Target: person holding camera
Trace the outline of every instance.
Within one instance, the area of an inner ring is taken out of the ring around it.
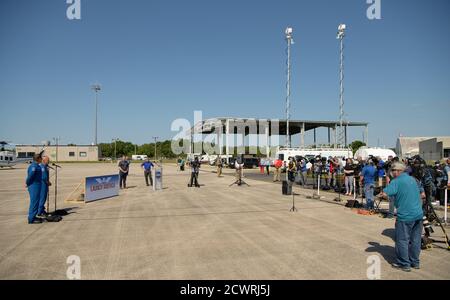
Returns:
[[[195,187],[200,187],[199,183],[198,182],[198,176],[200,167],[200,163],[198,157],[195,157],[194,161],[191,161],[190,165],[191,169],[191,173],[190,184],[187,186],[192,187],[194,183]]]
[[[304,187],[306,186],[307,172],[306,162],[304,158],[302,156],[297,162],[297,172],[300,179],[299,183],[297,183],[301,185]]]
[[[345,179],[344,179],[346,191],[346,196],[351,196],[353,189],[354,172],[355,170],[352,159],[348,158],[347,158],[345,167],[344,168],[344,173]]]
[[[395,225],[395,244],[396,262],[392,263],[392,267],[399,269],[406,272],[410,272],[411,268],[420,269],[420,261],[421,241],[423,222],[422,220],[423,216],[421,193],[418,183],[414,178],[405,173],[406,166],[398,162],[394,162],[391,171],[394,179],[389,184],[381,193],[381,196],[386,196],[395,197],[395,206],[397,209],[397,217]]]
[[[370,158],[367,165],[362,169],[361,173],[362,177],[360,179],[360,186],[364,186],[364,193],[366,200],[366,209],[371,210],[375,209],[374,208],[374,186],[377,170],[374,166],[374,163]]]

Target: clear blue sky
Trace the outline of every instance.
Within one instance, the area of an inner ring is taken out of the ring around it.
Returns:
[[[366,16],[367,0],[310,0],[296,1],[224,0],[155,1],[139,0],[81,0],[81,20],[67,20],[65,0],[1,0],[0,5],[0,93],[1,115],[0,138],[17,143],[36,143],[60,135],[63,143],[89,144],[94,140],[94,97],[89,85],[98,81],[103,87],[99,99],[99,142],[110,142],[114,136],[137,143],[149,142],[154,135],[171,139],[170,123],[177,118],[193,119],[193,110],[202,110],[205,117],[226,116],[284,118],[285,84],[285,51],[284,30],[287,25],[294,27],[292,79],[292,119],[329,120],[337,119],[339,103],[337,25],[344,21],[348,27],[345,43],[345,108],[348,121],[370,121],[369,136],[371,145],[394,146],[399,133],[408,136],[449,135],[450,85],[450,0],[417,1],[397,0],[381,0],[381,20],[368,20]],[[350,140],[362,138],[362,129],[350,130]],[[319,142],[326,142],[326,129],[318,133]],[[313,141],[310,133],[306,142]]]

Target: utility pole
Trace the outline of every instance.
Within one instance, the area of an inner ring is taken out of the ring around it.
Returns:
[[[58,161],[58,147],[60,139],[60,137],[54,137],[53,139],[55,143],[56,147],[56,155],[55,159],[57,163]]]
[[[114,160],[117,161],[116,146],[117,139],[118,140],[120,139],[116,138],[111,140],[114,141]]]
[[[344,88],[343,84],[344,78],[344,57],[343,52],[344,47],[343,40],[345,36],[345,32],[346,26],[345,24],[340,24],[338,27],[338,31],[337,38],[340,42],[340,70],[339,74],[340,74],[339,78],[340,88],[340,97],[339,95],[340,103],[340,107],[339,120],[340,124],[339,133],[339,143],[341,147],[346,144],[345,143],[345,134],[343,125],[344,111]]]
[[[95,84],[91,86],[91,88],[95,93],[95,131],[94,140],[94,144],[97,145],[97,121],[98,103],[98,93],[101,89],[101,87],[99,84]]]
[[[286,147],[290,148],[291,147],[291,143],[289,130],[290,112],[290,94],[291,72],[291,57],[290,53],[291,49],[291,44],[293,44],[293,38],[292,36],[293,30],[291,27],[287,27],[285,31],[287,44],[287,77],[286,88],[287,92],[286,97],[286,118],[287,122],[286,129]]]
[[[159,137],[155,136],[151,137],[154,139],[155,149],[154,155],[154,159],[156,162],[156,156],[157,158],[156,154],[157,146],[156,147],[157,139],[159,139]]]

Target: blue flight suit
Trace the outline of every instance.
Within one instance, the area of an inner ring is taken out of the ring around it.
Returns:
[[[44,164],[40,164],[42,175],[42,180],[41,187],[39,204],[38,211],[38,215],[43,214],[45,211],[45,205],[47,198],[49,187],[49,170],[48,166]]]
[[[26,185],[30,196],[30,203],[28,217],[28,223],[32,223],[34,220],[38,212],[38,209],[40,196],[42,181],[42,173],[41,168],[39,164],[34,161],[28,168],[26,181]]]

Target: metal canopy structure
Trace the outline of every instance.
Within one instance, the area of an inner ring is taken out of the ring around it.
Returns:
[[[290,120],[276,119],[234,118],[232,117],[220,117],[207,119],[197,122],[186,134],[192,136],[196,134],[210,134],[215,133],[219,135],[225,135],[225,146],[228,150],[228,144],[229,135],[238,134],[246,136],[250,134],[264,134],[268,140],[273,135],[285,136],[288,132],[290,136],[300,133],[300,146],[305,148],[304,137],[306,131],[314,130],[314,144],[316,144],[316,128],[328,128],[328,144],[333,145],[336,147],[345,145],[338,145],[337,129],[340,127],[340,121],[324,121],[302,120]],[[350,122],[343,122],[345,138],[345,144],[347,144],[347,127],[365,127],[364,141],[368,146],[368,122]],[[272,132],[274,127],[279,129],[275,132]],[[240,124],[240,130],[235,126]]]
[[[266,132],[259,132],[260,122],[264,122],[269,128],[269,132],[271,135],[270,129],[273,122],[278,122],[279,128],[278,135],[286,135],[287,131],[287,120],[277,120],[265,119],[245,118],[222,117],[218,118],[214,118],[206,119],[198,123],[191,129],[191,133],[208,134],[215,132],[217,126],[213,126],[219,121],[221,124],[223,134],[228,133],[232,134],[237,133],[235,127],[233,132],[226,129],[227,121],[246,124],[253,121],[256,122],[257,130],[258,130],[257,134],[263,134]],[[339,127],[340,121],[323,121],[301,120],[289,120],[289,134],[292,135],[323,127],[331,130],[335,130]],[[348,122],[346,121],[342,123],[346,127],[365,127],[368,132],[368,122]],[[245,127],[245,135],[249,135],[249,128]],[[367,133],[365,139],[366,144],[368,144]]]

